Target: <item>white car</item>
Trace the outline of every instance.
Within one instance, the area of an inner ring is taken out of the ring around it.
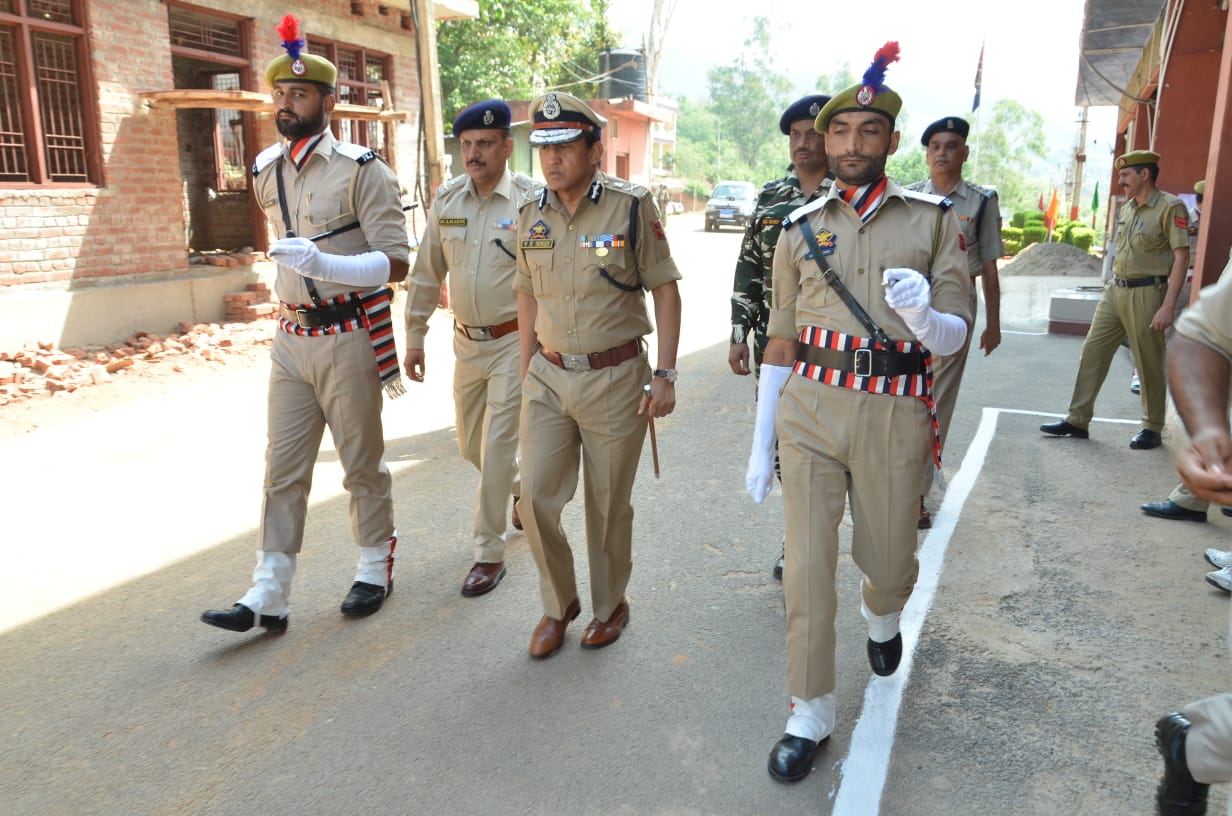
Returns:
[[[735,226],[743,229],[752,215],[756,202],[757,187],[751,182],[745,181],[723,181],[717,185],[706,205],[705,216],[705,231],[716,231],[721,226]]]

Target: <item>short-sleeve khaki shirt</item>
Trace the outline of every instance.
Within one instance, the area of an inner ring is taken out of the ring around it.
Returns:
[[[772,305],[768,328],[769,336],[795,340],[804,327],[813,326],[867,338],[868,332],[825,279],[811,256],[799,230],[811,229],[834,272],[892,341],[915,341],[914,336],[896,312],[886,303],[882,278],[886,268],[911,268],[930,278],[932,305],[937,311],[960,316],[970,326],[973,321],[969,298],[971,282],[966,254],[960,243],[958,220],[953,212],[915,193],[905,193],[890,180],[883,203],[866,224],[840,196],[836,185],[825,198],[813,202],[815,209],[781,233],[774,259]],[[940,226],[935,260],[928,269],[939,218]]]
[[[482,200],[478,197],[472,180],[465,175],[442,187],[435,199],[412,272],[406,311],[407,342],[409,348],[423,348],[429,318],[437,306],[440,286],[449,277],[449,303],[456,321],[464,326],[481,327],[500,325],[517,318],[516,295],[512,287],[516,270],[517,208],[534,185],[528,177],[512,174],[507,168],[492,193]]]
[[[1124,278],[1166,276],[1170,273],[1174,250],[1189,247],[1188,224],[1188,212],[1183,202],[1175,196],[1156,189],[1140,207],[1134,198],[1123,204],[1119,212],[1113,264],[1114,275]]]
[[[513,285],[517,291],[533,295],[537,301],[536,335],[543,348],[566,354],[586,354],[600,352],[648,334],[653,330],[646,307],[644,292],[681,278],[649,190],[597,171],[588,190],[571,218],[555,193],[545,188],[540,195],[522,204],[518,214],[518,274]]]
[[[1229,260],[1216,284],[1202,290],[1197,302],[1183,311],[1176,324],[1177,333],[1216,351],[1232,362],[1232,260]]]
[[[300,236],[307,238],[359,222],[360,227],[315,243],[324,254],[355,255],[374,250],[383,252],[391,258],[410,263],[409,240],[397,177],[387,163],[366,148],[336,140],[328,129],[302,168],[297,169],[285,141],[263,151],[254,167],[254,193],[276,237],[284,237],[286,230],[278,197],[277,170],[281,161],[291,228]],[[293,270],[279,265],[275,282],[275,295],[285,303],[304,304],[312,302],[304,278]],[[325,281],[315,281],[319,296],[327,300],[362,288]]]
[[[968,258],[969,271],[972,277],[981,275],[984,262],[998,260],[1004,253],[1001,235],[1001,214],[996,193],[961,179],[955,189],[948,191],[935,189],[931,178],[923,182],[910,185],[907,189],[942,196],[950,199],[962,230]]]

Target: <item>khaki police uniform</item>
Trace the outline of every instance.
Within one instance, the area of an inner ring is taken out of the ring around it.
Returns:
[[[1179,711],[1192,723],[1186,741],[1186,760],[1190,771],[1196,781],[1207,784],[1232,781],[1232,693],[1211,696],[1185,706]],[[1183,313],[1176,327],[1179,334],[1214,350],[1232,362],[1232,279],[1232,261],[1225,268],[1217,283],[1203,290],[1198,301]]]
[[[1156,188],[1142,206],[1131,198],[1119,210],[1113,264],[1114,277],[1107,282],[1082,347],[1078,371],[1066,421],[1079,428],[1087,429],[1093,416],[1095,401],[1120,343],[1127,336],[1140,381],[1144,429],[1158,433],[1163,429],[1166,416],[1166,379],[1164,367],[1165,334],[1150,327],[1150,322],[1165,300],[1173,259],[1173,249],[1188,248],[1187,208],[1177,197]],[[1144,281],[1151,281],[1148,285],[1126,286]]]
[[[649,190],[596,171],[588,191],[572,216],[550,189],[522,204],[518,214],[518,274],[513,286],[537,299],[536,335],[541,348],[532,358],[523,383],[520,435],[522,490],[519,510],[541,578],[541,595],[546,616],[560,620],[578,595],[572,553],[559,518],[576,491],[579,467],[583,463],[586,529],[594,617],[605,622],[623,599],[632,568],[632,488],[647,428],[647,418],[636,413],[650,374],[642,338],[653,330],[643,293],[680,278]],[[596,353],[617,364],[581,371],[551,363],[548,355],[568,366],[586,366]]]
[[[834,691],[836,576],[839,527],[846,497],[850,496],[853,525],[852,556],[864,575],[862,598],[873,615],[889,615],[902,609],[916,580],[917,507],[902,497],[918,495],[920,474],[934,447],[931,411],[923,398],[851,390],[793,374],[782,390],[776,423],[784,498],[786,542],[784,588],[787,613],[788,689],[793,696],[811,700]],[[823,235],[827,260],[852,294],[893,341],[914,341],[909,328],[885,301],[882,279],[885,268],[910,267],[931,278],[932,307],[971,322],[968,265],[959,241],[959,221],[934,198],[904,191],[888,181],[883,203],[866,223],[840,196],[838,186],[810,207],[807,218],[784,230],[775,251],[769,337],[795,340],[809,326],[867,338],[867,331],[822,276],[801,235],[802,228]]]
[[[438,191],[412,272],[406,311],[407,348],[423,349],[429,318],[437,305],[441,285],[448,277],[450,306],[453,312],[455,361],[453,386],[458,446],[462,456],[480,472],[472,530],[476,563],[496,563],[504,560],[506,516],[510,495],[521,495],[516,458],[521,397],[516,294],[512,286],[516,274],[517,208],[534,186],[530,178],[506,170],[490,195],[480,200],[469,176],[459,176]]]
[[[275,330],[271,353],[265,485],[260,534],[262,551],[297,553],[301,549],[309,489],[324,429],[330,427],[350,497],[350,515],[353,538],[360,547],[382,546],[395,535],[390,475],[383,461],[382,388],[368,330],[337,331],[337,326],[321,336],[303,336]],[[327,131],[299,169],[284,142],[261,152],[254,165],[254,193],[275,235],[284,236],[288,228],[304,238],[358,222],[362,226],[316,243],[324,253],[352,255],[375,250],[409,263],[409,243],[394,172],[369,149],[340,142]],[[281,303],[300,306],[313,304],[303,276],[279,265],[274,287]],[[360,290],[341,284],[319,281],[315,283],[322,301]],[[281,163],[291,224],[284,224],[275,176]]]
[[[978,288],[976,280],[982,273],[984,263],[997,260],[1004,254],[1000,231],[1001,217],[996,193],[963,180],[951,192],[937,190],[930,179],[906,188],[948,198],[959,222],[967,255],[968,269],[971,279],[969,302],[970,313],[974,321],[978,306]],[[968,334],[961,349],[956,354],[933,357],[934,376],[933,391],[942,444],[946,441],[957,400],[974,332]],[[934,468],[926,467],[925,494],[931,488]]]

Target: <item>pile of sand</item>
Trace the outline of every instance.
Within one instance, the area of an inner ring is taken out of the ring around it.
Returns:
[[[1015,258],[999,268],[1000,275],[1098,277],[1102,276],[1102,263],[1101,259],[1071,245],[1062,243],[1035,243],[1022,250]]]

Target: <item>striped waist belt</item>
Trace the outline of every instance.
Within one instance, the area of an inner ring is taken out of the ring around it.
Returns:
[[[926,371],[926,362],[923,354],[916,350],[902,352],[860,348],[848,351],[821,347],[798,341],[796,355],[798,360],[807,364],[851,373],[861,377],[891,377],[907,375],[924,375]]]
[[[1113,276],[1112,280],[1115,286],[1122,288],[1135,288],[1152,285],[1157,283],[1166,284],[1168,279],[1167,276],[1158,276],[1127,278]]]
[[[594,370],[614,366],[636,357],[640,354],[640,341],[635,339],[615,347],[599,352],[587,354],[564,354],[544,349],[540,350],[541,355],[554,365],[569,370]]]
[[[356,319],[362,311],[362,306],[360,300],[352,300],[320,307],[298,308],[285,303],[280,304],[280,315],[289,322],[299,327],[308,329],[324,327],[350,320]]]
[[[455,329],[470,339],[476,341],[496,340],[518,330],[518,320],[516,317],[501,324],[481,327],[467,326],[455,322]]]

